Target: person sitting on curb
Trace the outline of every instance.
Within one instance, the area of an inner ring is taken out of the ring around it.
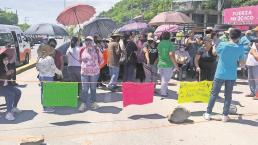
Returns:
[[[6,101],[7,107],[7,112],[5,118],[6,119],[10,121],[16,120],[14,114],[17,113],[21,113],[21,110],[18,109],[17,106],[21,96],[21,91],[13,85],[12,81],[10,81],[14,74],[14,71],[10,65],[9,58],[8,60],[8,56],[6,53],[2,53],[0,56],[0,80],[0,96],[4,96]]]

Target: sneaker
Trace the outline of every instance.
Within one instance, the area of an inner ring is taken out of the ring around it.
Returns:
[[[12,109],[11,112],[14,113],[21,113],[23,111],[20,110],[16,107]]]
[[[207,120],[211,120],[211,115],[206,112],[206,113],[203,114],[204,119]]]
[[[87,111],[86,110],[86,104],[85,103],[81,103],[80,107],[77,109],[81,112]]]
[[[99,107],[99,105],[98,104],[94,102],[94,103],[91,104],[91,108],[94,110],[98,109]]]
[[[44,108],[43,111],[45,113],[51,113],[55,112],[55,109],[53,108],[48,107],[50,108]]]
[[[223,115],[222,117],[222,121],[225,122],[231,121],[230,120],[229,116],[227,116]]]
[[[15,119],[14,115],[12,114],[14,113],[8,112],[5,117],[6,120],[10,121],[14,121]]]

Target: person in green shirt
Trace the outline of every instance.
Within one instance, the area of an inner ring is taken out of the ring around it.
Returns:
[[[223,35],[219,37],[220,41],[225,42],[229,42],[229,33],[230,29],[231,29],[233,28],[229,28],[226,32],[225,30]]]
[[[176,68],[176,70],[179,70],[176,61],[175,56],[175,52],[176,48],[174,44],[170,41],[170,33],[168,32],[164,32],[161,37],[161,40],[159,44],[158,45],[158,66],[159,72],[161,79],[161,88],[160,95],[163,97],[167,97],[168,95],[168,83],[170,80],[172,76],[173,72],[173,68]]]

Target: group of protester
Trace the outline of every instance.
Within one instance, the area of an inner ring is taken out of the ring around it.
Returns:
[[[71,82],[79,82],[79,98],[82,102],[77,110],[83,112],[89,109],[96,109],[99,107],[96,101],[96,93],[97,85],[104,80],[102,74],[106,67],[108,67],[110,79],[106,86],[111,91],[117,91],[120,75],[123,82],[131,82],[139,80],[141,82],[154,82],[156,85],[158,78],[161,82],[161,87],[159,95],[163,97],[168,97],[168,84],[174,74],[182,75],[185,79],[187,74],[191,69],[199,74],[199,81],[208,80],[214,82],[207,111],[204,115],[205,119],[210,120],[212,109],[222,86],[225,82],[225,104],[223,114],[223,121],[228,121],[229,108],[231,103],[233,87],[237,77],[237,68],[239,63],[244,68],[246,62],[247,67],[251,94],[254,98],[258,91],[258,55],[257,50],[258,42],[249,35],[254,31],[247,31],[245,36],[241,37],[241,30],[234,28],[230,28],[220,39],[217,32],[211,29],[207,30],[204,37],[196,37],[193,31],[189,31],[185,39],[180,39],[175,42],[171,42],[171,33],[165,32],[157,39],[153,33],[142,33],[137,36],[134,32],[122,34],[118,33],[113,33],[108,40],[100,40],[98,36],[85,36],[83,40],[77,37],[72,37],[66,55],[68,59],[68,70]],[[44,97],[43,92],[43,82],[50,81],[61,81],[64,62],[62,54],[56,49],[57,43],[55,39],[50,39],[45,43],[40,45],[38,49],[38,59],[36,67],[39,73],[38,77],[41,83],[41,101]],[[17,106],[22,92],[14,86],[10,80],[14,73],[14,69],[10,66],[10,60],[7,53],[2,53],[0,57],[0,95],[6,97],[7,107],[7,113],[5,118],[8,120],[15,120],[14,114],[20,111]],[[42,100],[43,112],[55,112],[54,108],[44,107]],[[253,30],[258,34],[258,29]]]

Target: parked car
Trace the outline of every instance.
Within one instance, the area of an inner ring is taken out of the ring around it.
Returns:
[[[0,24],[0,48],[7,47],[5,46],[10,45],[10,48],[7,49],[15,49],[16,51],[17,56],[16,59],[16,65],[24,64],[28,64],[30,60],[31,56],[31,49],[30,44],[27,38],[23,33],[23,32],[19,27],[11,25],[6,25]]]

